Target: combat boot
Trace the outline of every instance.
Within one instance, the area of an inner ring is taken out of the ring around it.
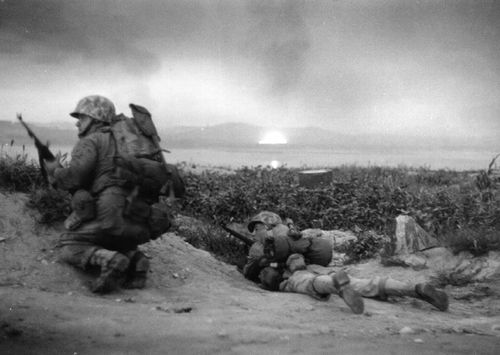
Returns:
[[[332,275],[334,285],[337,290],[339,295],[355,314],[362,314],[364,311],[364,302],[361,295],[351,287],[350,283],[350,279],[345,271],[342,270]]]
[[[435,307],[441,311],[446,311],[449,305],[448,296],[446,293],[437,289],[428,283],[420,283],[415,286],[415,291],[419,298],[431,304]]]
[[[141,289],[145,287],[147,276],[150,266],[149,260],[145,254],[139,251],[134,251],[127,254],[130,258],[130,264],[129,268],[127,272],[127,278],[123,286],[124,288],[131,289]]]
[[[91,284],[91,292],[102,294],[116,290],[124,280],[126,275],[126,270],[128,269],[130,261],[125,255],[117,252],[111,252],[107,250],[97,250],[91,258],[97,259],[98,260],[92,264],[100,264],[101,270],[99,277]],[[110,258],[104,258],[100,255],[100,251],[107,252],[106,254],[113,253],[114,255]]]

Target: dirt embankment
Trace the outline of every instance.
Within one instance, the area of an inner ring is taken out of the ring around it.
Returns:
[[[146,290],[122,290],[106,296],[96,296],[88,291],[89,276],[58,262],[56,244],[60,227],[41,227],[36,224],[36,213],[26,209],[24,194],[0,194],[0,354],[178,354],[222,353],[226,354],[285,353],[324,354],[328,353],[423,354],[496,354],[500,345],[500,281],[473,284],[460,288],[448,287],[451,309],[443,314],[422,301],[405,298],[392,299],[388,302],[365,299],[365,314],[354,316],[337,296],[327,301],[319,301],[304,295],[267,292],[244,280],[234,267],[218,261],[206,252],[194,248],[174,234],[169,234],[143,247],[151,258],[152,268]],[[382,273],[400,279],[429,278],[429,272],[418,272],[405,268],[384,268],[375,260],[348,268],[350,273],[367,277]]]

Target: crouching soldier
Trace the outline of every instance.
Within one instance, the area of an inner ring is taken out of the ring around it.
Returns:
[[[158,196],[142,196],[134,186],[124,177],[123,168],[117,166],[117,143],[113,135],[111,126],[115,116],[115,105],[107,98],[100,96],[89,96],[80,100],[71,116],[77,119],[79,140],[73,150],[69,167],[62,167],[58,161],[45,163],[50,183],[55,187],[66,190],[73,194],[72,213],[65,222],[66,231],[61,235],[61,257],[63,261],[85,270],[97,269],[101,272],[91,286],[91,291],[97,293],[107,293],[121,286],[128,288],[141,288],[145,286],[150,260],[136,247],[159,236],[167,230],[170,224],[166,210],[159,207]]]
[[[438,290],[428,283],[403,282],[386,277],[376,277],[363,279],[350,277],[343,271],[336,271],[328,266],[328,256],[332,256],[332,245],[326,243],[324,239],[316,238],[304,241],[296,231],[283,224],[279,216],[271,212],[264,211],[255,216],[248,225],[249,231],[253,233],[256,241],[250,248],[247,263],[243,270],[245,277],[262,285],[262,287],[271,290],[307,294],[318,299],[328,299],[331,293],[339,295],[355,314],[363,313],[364,307],[362,297],[376,298],[384,300],[389,296],[406,296],[421,299],[431,304],[441,311],[446,311],[448,307],[448,297],[445,292]]]

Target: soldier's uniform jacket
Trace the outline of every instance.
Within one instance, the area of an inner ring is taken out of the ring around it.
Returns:
[[[96,200],[96,216],[94,220],[85,223],[76,230],[63,233],[61,240],[61,244],[82,243],[97,244],[105,248],[113,250],[129,250],[150,240],[150,230],[146,219],[124,218],[124,212],[131,189],[126,186],[127,182],[117,177],[114,161],[116,147],[109,127],[91,127],[89,132],[79,140],[72,152],[72,157],[68,168],[57,168],[54,172],[55,186],[73,192],[79,189],[88,190]]]
[[[54,173],[55,182],[57,187],[73,192],[79,189],[84,189],[90,191],[93,195],[97,194],[109,186],[121,186],[125,185],[125,181],[118,179],[115,173],[115,167],[113,159],[116,155],[116,148],[109,127],[101,127],[81,138],[75,146],[71,154],[72,158],[68,168],[57,169]]]

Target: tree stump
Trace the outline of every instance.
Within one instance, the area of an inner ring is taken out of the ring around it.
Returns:
[[[316,188],[323,187],[327,186],[332,183],[332,170],[305,170],[299,172],[298,177],[299,182],[299,186],[307,188]]]

